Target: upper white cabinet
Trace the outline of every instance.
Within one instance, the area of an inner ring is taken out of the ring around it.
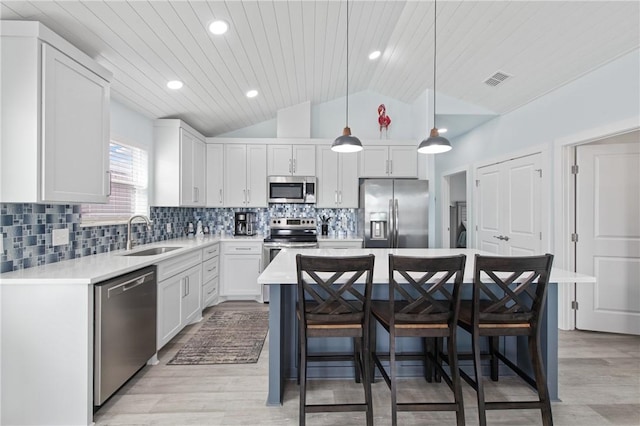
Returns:
[[[361,161],[360,166],[360,177],[409,177],[414,178],[418,177],[417,156],[417,148],[414,146],[364,146],[363,150],[360,154]]]
[[[358,165],[359,153],[337,153],[331,150],[329,145],[317,146],[318,195],[316,205],[319,208],[358,208]]]
[[[2,151],[0,159],[0,202],[103,203],[107,201],[109,193],[110,81],[112,74],[79,50],[38,22],[2,21],[0,28],[1,99],[0,112]]]
[[[267,172],[267,149],[265,145],[224,144],[224,157],[226,166],[224,172],[224,188],[223,195],[225,207],[268,207],[266,182]]]
[[[290,175],[297,176],[315,176],[316,172],[315,157],[315,145],[268,145],[268,164],[267,171],[269,176],[286,176]]]
[[[179,119],[160,119],[155,121],[154,130],[154,138],[155,176],[154,185],[155,189],[154,204],[165,206],[187,206],[192,207],[205,206],[206,202],[205,174],[206,162],[206,149],[204,137],[195,130]]]
[[[223,193],[224,185],[224,146],[221,144],[208,144],[206,146],[206,203],[207,207],[223,207],[224,205]]]

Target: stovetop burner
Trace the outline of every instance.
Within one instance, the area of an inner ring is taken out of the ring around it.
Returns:
[[[317,237],[316,220],[313,218],[272,218],[270,221],[270,236],[265,238],[264,242],[297,243],[313,243],[317,242]]]

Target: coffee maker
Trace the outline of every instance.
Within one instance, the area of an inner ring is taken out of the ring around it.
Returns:
[[[239,236],[248,236],[255,235],[256,231],[256,212],[235,212],[234,235]]]

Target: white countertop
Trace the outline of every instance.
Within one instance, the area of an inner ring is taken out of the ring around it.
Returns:
[[[168,253],[148,256],[123,256],[128,251],[122,250],[82,257],[6,273],[0,274],[0,285],[51,284],[94,284],[119,275],[129,272],[196,250],[201,249],[221,241],[255,240],[262,241],[265,236],[236,237],[232,235],[218,235],[213,236],[181,238],[162,241],[134,247],[131,252],[139,251],[155,247],[181,247]]]
[[[318,235],[317,238],[319,242],[327,241],[328,242],[362,242],[364,238],[354,235],[350,235],[339,237],[341,236],[326,236]]]
[[[373,280],[374,283],[388,283],[388,254],[392,254],[408,256],[428,256],[433,257],[463,254],[467,255],[464,277],[464,282],[473,282],[474,266],[473,257],[477,254],[490,256],[494,254],[473,249],[354,249],[340,250],[340,257],[367,255],[371,253],[376,255]],[[297,253],[316,256],[336,256],[336,251],[329,249],[283,249],[271,262],[258,278],[258,284],[293,284],[297,283],[295,258]],[[592,283],[596,281],[595,277],[564,270],[553,267],[551,273],[550,282],[559,283]]]

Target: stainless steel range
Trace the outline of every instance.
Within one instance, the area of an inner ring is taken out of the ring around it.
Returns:
[[[315,218],[272,218],[270,221],[270,236],[264,239],[263,250],[263,264],[265,269],[282,248],[318,248],[316,222]],[[269,286],[263,286],[263,302],[269,302]]]

